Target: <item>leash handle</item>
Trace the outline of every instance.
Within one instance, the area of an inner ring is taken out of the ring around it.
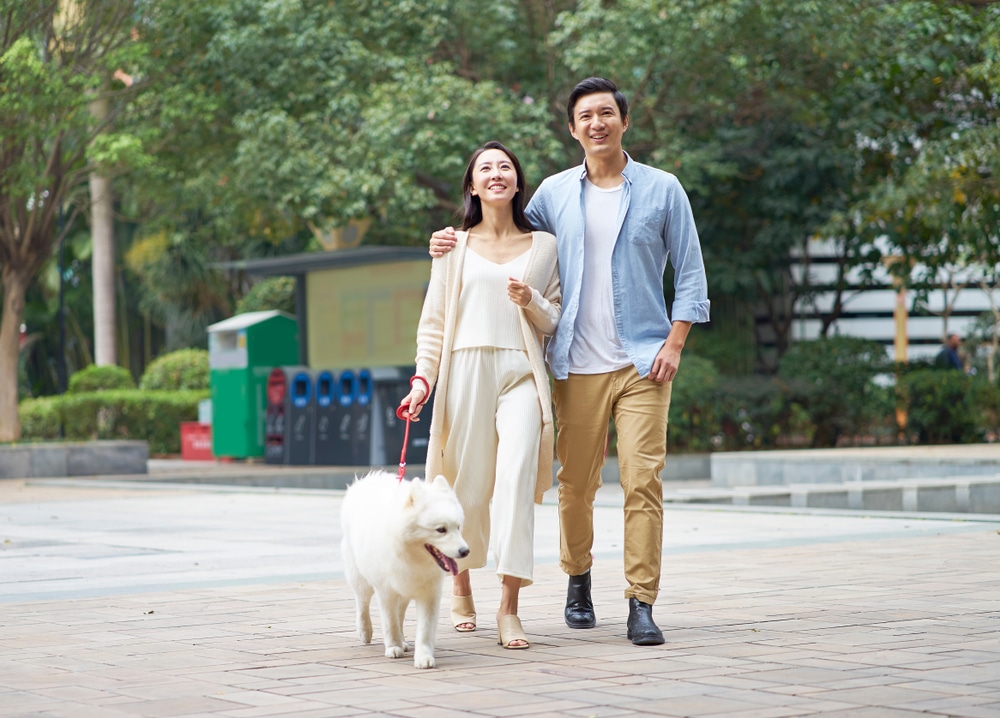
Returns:
[[[405,427],[403,444],[401,450],[399,466],[397,473],[397,480],[401,482],[405,476],[406,459],[405,459],[409,436],[410,426],[412,420],[409,411],[404,409],[402,405],[396,408],[396,416],[400,419],[406,422]],[[424,377],[415,374],[410,380],[411,389],[415,381],[421,381],[424,386],[425,396],[420,406],[426,404],[430,392],[429,383]]]
[[[430,390],[429,384],[428,380],[423,377],[419,375],[415,375],[410,379],[410,383],[411,389],[415,381],[418,381],[422,383],[424,388],[425,394],[424,400],[421,402],[421,406],[425,404],[429,398]]]

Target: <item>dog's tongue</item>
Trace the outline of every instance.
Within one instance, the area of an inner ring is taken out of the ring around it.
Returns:
[[[442,570],[450,573],[454,576],[458,575],[457,562],[453,559],[445,555],[430,544],[425,544],[425,547],[435,560]]]

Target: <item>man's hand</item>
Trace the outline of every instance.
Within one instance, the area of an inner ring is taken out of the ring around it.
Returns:
[[[656,382],[668,382],[674,379],[678,370],[682,351],[693,323],[682,321],[674,321],[671,326],[670,333],[657,354],[653,364],[649,379]]]
[[[530,286],[512,277],[509,277],[507,288],[509,297],[511,301],[520,307],[526,307],[530,302],[532,298],[532,290]]]
[[[653,364],[649,379],[659,383],[672,381],[676,375],[679,366],[681,351],[679,348],[672,348],[668,343],[664,343],[657,354]]]
[[[429,254],[435,258],[440,258],[449,252],[455,247],[456,241],[455,229],[450,226],[433,233],[430,242]]]

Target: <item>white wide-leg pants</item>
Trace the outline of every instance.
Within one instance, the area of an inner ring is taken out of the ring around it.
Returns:
[[[460,570],[486,566],[489,547],[500,576],[519,577],[525,586],[533,581],[534,492],[537,471],[541,426],[540,402],[526,353],[518,350],[477,347],[457,350],[452,354],[445,427],[446,441],[443,454],[444,473],[452,482],[465,513],[464,536],[470,548],[470,555],[458,562]]]

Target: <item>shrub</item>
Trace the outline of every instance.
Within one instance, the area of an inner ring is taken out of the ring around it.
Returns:
[[[130,372],[122,367],[110,365],[102,366],[90,365],[72,375],[69,380],[67,391],[72,394],[105,390],[134,389],[136,385]]]
[[[236,309],[237,314],[256,311],[279,310],[294,315],[296,311],[295,298],[295,280],[290,277],[269,277],[255,284],[237,304]]]
[[[208,351],[201,349],[182,349],[160,356],[149,364],[140,381],[140,390],[200,390],[209,388],[209,374]]]
[[[61,431],[60,424],[61,420],[60,405],[61,397],[51,397],[33,398],[22,400],[19,405],[19,417],[22,433],[22,437],[26,440],[57,440],[61,438]]]
[[[708,451],[711,447],[711,435],[715,433],[713,406],[715,395],[714,390],[719,380],[718,372],[713,362],[696,355],[687,354],[683,358],[673,383],[669,413],[668,438],[670,449],[680,451]]]
[[[957,443],[973,443],[983,441],[985,437],[988,412],[996,407],[996,388],[987,381],[978,377],[971,377],[952,369],[922,369],[905,373],[901,378],[907,410],[907,431],[921,443],[928,444]]]
[[[208,391],[161,391],[117,390],[74,394],[23,401],[20,406],[23,440],[36,440],[55,439],[59,437],[59,419],[63,420],[66,440],[116,439],[121,440],[146,440],[151,454],[180,453],[180,422],[197,420],[199,401],[208,397]]]
[[[874,341],[851,337],[834,337],[798,343],[781,358],[778,374],[789,401],[803,407],[814,426],[813,447],[836,446],[839,437],[866,433],[883,424],[886,416],[893,412],[892,392],[876,383],[875,378],[890,371],[890,363],[883,346]]]
[[[810,435],[811,431],[800,408],[789,401],[778,383],[766,377],[720,377],[711,362],[698,357],[686,356],[675,380],[671,401],[668,440],[671,451],[701,452],[715,450],[729,451],[777,447],[782,439],[793,433]]]
[[[789,400],[779,383],[768,377],[754,376],[724,379],[716,388],[714,412],[717,418],[718,428],[711,438],[713,448],[720,450],[730,450],[776,448],[779,444],[780,439],[801,430],[793,424],[796,406]]]

